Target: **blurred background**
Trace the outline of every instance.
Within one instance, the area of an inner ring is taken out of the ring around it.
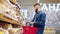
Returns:
[[[56,4],[60,3],[60,0],[19,0],[16,2],[18,2],[23,10],[27,11],[25,18],[26,23],[27,22],[30,22],[32,19],[35,13],[34,14],[34,10],[33,5],[38,1],[40,2],[38,3],[44,3],[42,4],[47,3],[47,4],[52,3]],[[52,32],[54,32],[56,34],[60,34],[60,11],[55,11],[49,10],[51,11],[44,11],[47,15],[46,19],[47,17],[46,24],[46,28],[48,29],[52,29],[52,31],[48,31],[52,33],[49,34],[54,34]],[[47,31],[46,30],[46,32],[47,32]]]

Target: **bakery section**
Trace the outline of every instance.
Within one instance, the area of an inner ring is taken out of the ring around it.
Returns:
[[[23,24],[22,25],[23,22],[24,17],[23,19],[23,13],[19,10],[21,10],[20,4],[19,6],[17,2],[15,1],[17,0],[1,0],[0,3],[0,34],[20,34],[20,30],[22,33],[22,28],[20,28]],[[13,5],[13,3],[14,3],[14,4]]]

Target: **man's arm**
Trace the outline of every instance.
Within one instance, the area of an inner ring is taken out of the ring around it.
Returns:
[[[35,23],[32,25],[37,26],[45,25],[46,15],[45,13],[44,13],[40,15],[39,18],[40,21],[37,23]]]

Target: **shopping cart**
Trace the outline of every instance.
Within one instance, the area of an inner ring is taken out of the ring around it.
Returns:
[[[37,34],[38,28],[34,27],[27,26],[23,26],[23,34]]]

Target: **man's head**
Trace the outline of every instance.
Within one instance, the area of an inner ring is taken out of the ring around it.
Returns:
[[[37,12],[40,7],[40,4],[39,3],[35,3],[34,6],[35,12]]]

